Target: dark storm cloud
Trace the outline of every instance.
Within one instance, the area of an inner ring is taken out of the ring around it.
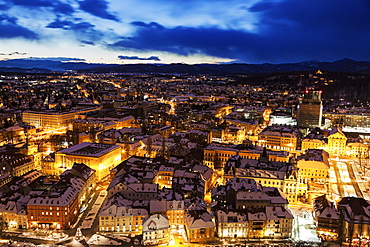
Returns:
[[[111,20],[118,21],[118,18],[112,14],[108,12],[108,3],[104,0],[84,0],[79,2],[80,8],[86,12],[98,17]]]
[[[0,11],[7,10],[11,7],[9,6],[4,4],[0,4]]]
[[[63,20],[58,18],[53,21],[55,22],[50,23],[46,26],[47,28],[60,29],[72,31],[75,36],[80,44],[80,46],[83,46],[87,44],[90,45],[94,45],[96,41],[97,41],[101,40],[104,35],[105,34],[100,31],[96,30],[94,25],[88,22],[82,21],[78,18],[77,19],[71,18],[71,20]]]
[[[237,41],[232,37],[240,38],[240,32],[236,31],[222,30],[214,28],[199,28],[177,27],[172,29],[168,29],[156,23],[150,23],[148,24],[136,22],[132,24],[141,27],[138,31],[137,36],[124,39],[114,44],[113,46],[139,50],[156,50],[170,52],[182,55],[188,55],[203,52],[210,55],[216,55],[213,53],[224,56],[228,56],[229,52],[235,48],[241,40]]]
[[[4,14],[0,15],[0,39],[15,38],[36,39],[38,38],[38,35],[28,29],[17,24],[17,18],[8,16],[8,15]]]
[[[86,22],[78,22],[76,23],[71,21],[65,20],[56,19],[55,21],[47,25],[47,28],[58,28],[67,30],[80,31],[86,31],[93,28],[95,26],[90,23]]]
[[[54,8],[55,12],[56,12],[68,15],[73,13],[74,12],[76,11],[69,5],[64,3],[56,3],[54,6]]]
[[[162,61],[158,58],[160,57],[154,56],[146,57],[130,56],[123,56],[121,55],[117,57],[122,60],[147,60],[158,61]]]
[[[288,0],[280,2],[262,2],[249,8],[248,11],[252,11],[261,18],[255,25],[256,29],[252,31],[223,29],[216,27],[186,27],[180,26],[168,28],[154,22],[149,23],[137,22],[131,24],[137,28],[137,33],[133,36],[124,38],[113,44],[115,48],[154,51],[164,51],[184,55],[189,55],[198,53],[215,56],[234,59],[242,61],[268,62],[296,61],[313,59],[324,60],[333,60],[348,57],[356,59],[367,59],[370,52],[370,2],[363,0],[352,2],[345,0],[334,1],[330,0],[317,1],[307,0]]]

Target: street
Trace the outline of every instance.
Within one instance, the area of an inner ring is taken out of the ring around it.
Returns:
[[[331,184],[330,190],[328,194],[336,201],[343,197],[364,197],[366,191],[360,187],[358,179],[361,177],[357,170],[356,166],[351,158],[329,158],[330,166],[330,172],[329,170],[330,178],[330,186]]]

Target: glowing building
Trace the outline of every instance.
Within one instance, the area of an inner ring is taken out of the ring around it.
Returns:
[[[120,195],[116,195],[108,200],[101,210],[98,215],[99,223],[99,231],[104,232],[117,232],[125,234],[136,235],[142,234],[142,219],[148,215],[147,210],[142,208],[131,208],[132,201],[127,200],[123,199]]]
[[[168,218],[169,224],[171,229],[179,230],[184,228],[185,221],[184,216],[185,218],[185,210],[184,201],[164,200],[151,200],[150,203],[150,213],[152,214],[156,214],[160,213],[164,215]]]
[[[196,211],[189,211],[189,212],[185,217],[185,226],[188,239],[188,242],[193,243],[202,243],[211,242],[215,240],[215,224],[212,219],[210,214],[206,211],[202,212]]]
[[[277,150],[290,151],[294,151],[299,147],[300,141],[301,136],[299,131],[298,131],[297,127],[289,125],[272,125],[267,127],[258,134],[258,141],[259,145],[270,149]]]
[[[328,144],[327,148],[328,152],[332,155],[342,156],[346,154],[346,150],[347,138],[340,128],[335,126],[329,134],[328,139]]]
[[[241,158],[250,159],[259,159],[264,150],[256,148],[252,146],[248,147],[245,147],[238,149],[231,147],[225,147],[213,144],[211,144],[204,149],[204,159],[203,164],[211,168],[218,170],[223,171],[224,166],[230,157],[238,154]],[[268,157],[269,161],[288,162],[289,160],[288,152],[280,151],[274,151],[268,150]]]
[[[154,214],[143,218],[143,245],[156,245],[167,244],[170,240],[170,235],[169,228],[170,230],[169,222],[167,217],[161,214]]]
[[[120,146],[116,145],[93,143],[84,142],[74,146],[58,151],[55,156],[54,175],[60,175],[63,171],[72,167],[74,163],[83,163],[97,172],[97,180],[99,181],[109,176],[112,169],[118,165],[121,161],[122,151]]]
[[[77,218],[79,209],[79,193],[85,185],[81,178],[68,179],[68,181],[62,180],[55,184],[41,185],[33,190],[38,192],[40,194],[30,199],[27,205],[28,219],[29,228],[60,229],[66,229],[70,228]]]
[[[243,239],[247,239],[248,235],[248,219],[246,214],[230,211],[231,212],[226,212],[222,210],[218,210],[216,213],[217,225],[217,236],[222,239],[228,238],[229,239],[236,239],[234,238]]]
[[[37,127],[52,128],[68,127],[66,126],[71,123],[72,123],[74,119],[75,119],[77,114],[85,113],[90,111],[94,111],[100,108],[87,108],[85,109],[81,109],[71,110],[66,112],[46,111],[26,111],[22,113],[22,121],[28,123]]]

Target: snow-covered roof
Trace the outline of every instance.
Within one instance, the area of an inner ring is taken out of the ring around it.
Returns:
[[[269,220],[289,219],[293,219],[294,218],[293,215],[290,210],[283,207],[270,206],[266,206],[265,210],[266,214],[266,219]]]
[[[340,218],[338,211],[334,208],[330,207],[326,207],[319,215],[318,217],[321,218],[330,219],[339,220]]]
[[[103,155],[115,149],[121,147],[118,145],[112,145],[108,144],[94,143],[84,142],[79,144],[78,144],[68,148],[58,151],[58,153],[63,153],[67,154],[80,155],[94,157],[98,157]]]
[[[248,219],[254,221],[263,221],[267,219],[266,214],[265,212],[258,212],[254,213],[248,212]]]
[[[192,229],[209,228],[213,228],[215,227],[215,223],[213,222],[210,214],[206,211],[201,213],[193,215],[189,213],[185,215],[185,220],[188,227],[188,229]]]
[[[254,191],[254,192],[258,191],[262,191],[262,186],[253,179],[245,178],[241,178],[235,177],[237,178],[233,178],[227,181],[226,185],[226,189],[228,190],[232,188],[235,191],[241,190],[246,191]]]
[[[239,223],[248,224],[248,220],[247,215],[242,213],[230,211],[228,212],[226,212],[222,210],[217,210],[216,215],[218,224],[219,223]]]
[[[154,214],[149,216],[148,216],[143,219],[143,232],[148,232],[160,230],[169,229],[169,223],[168,219],[165,215],[161,214]]]

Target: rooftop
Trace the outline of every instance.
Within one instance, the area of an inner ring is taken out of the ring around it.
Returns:
[[[92,143],[84,142],[73,146],[59,151],[59,153],[72,154],[76,155],[93,156],[97,156],[97,157],[105,154],[115,149],[120,147],[121,146],[108,144]]]

